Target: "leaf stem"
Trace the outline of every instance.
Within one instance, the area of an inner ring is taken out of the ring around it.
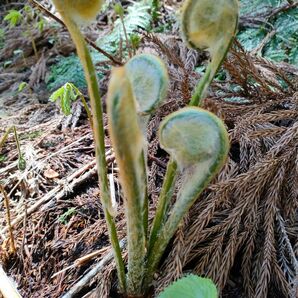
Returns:
[[[14,126],[12,127],[14,134],[17,147],[18,154],[19,158],[22,158],[22,154],[19,141],[18,135],[16,129],[16,127]]]
[[[153,247],[149,253],[148,258],[148,264],[145,285],[149,285],[152,281],[153,275],[168,244],[171,239],[174,235],[181,221],[191,207],[199,196],[209,183],[222,164],[224,159],[224,153],[217,158],[212,161],[211,165],[207,167],[207,169],[198,179],[198,184],[195,188],[185,192],[179,197],[177,199],[166,222],[161,226],[159,234],[155,242]]]
[[[168,206],[173,194],[174,186],[176,180],[177,166],[176,162],[171,159],[168,164],[165,176],[160,195],[155,215],[151,231],[149,242],[148,250],[148,254],[151,253],[161,227],[165,219],[165,215],[168,208]]]
[[[199,106],[201,105],[201,101],[204,96],[206,91],[211,83],[214,77],[214,75],[212,75],[212,65],[211,61],[208,65],[206,70],[203,76],[197,85],[194,93],[189,104],[191,106]]]
[[[83,65],[84,70],[91,102],[91,107],[93,114],[92,120],[93,120],[96,160],[99,180],[100,184],[100,189],[101,199],[106,220],[109,234],[115,257],[116,265],[119,281],[120,291],[125,293],[126,289],[125,270],[118,239],[114,220],[111,214],[112,209],[109,191],[107,173],[107,168],[105,156],[104,131],[103,123],[102,106],[101,98],[95,70],[91,57],[83,36],[77,26],[67,14],[60,11],[66,25],[76,46],[78,55]]]

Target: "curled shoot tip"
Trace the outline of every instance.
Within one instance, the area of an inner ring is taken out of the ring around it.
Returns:
[[[62,16],[64,18],[66,17],[64,16],[70,17],[75,23],[79,25],[83,25],[87,24],[95,19],[96,16],[99,12],[102,6],[103,2],[102,0],[52,0],[55,5],[58,11]]]
[[[236,33],[238,23],[239,9],[238,0],[186,0],[182,8],[182,16],[181,27],[184,39],[189,46],[196,49],[205,50],[209,52],[211,60],[207,68],[204,76],[201,80],[197,87],[191,102],[191,105],[199,105],[200,101],[226,56],[227,52]]]
[[[177,164],[183,180],[182,185],[177,195],[177,200],[169,212],[169,216],[167,220],[163,220],[162,226],[157,226],[158,233],[158,237],[153,237],[152,247],[149,252],[148,261],[148,275],[147,279],[149,281],[156,269],[164,251],[177,229],[182,219],[201,193],[223,166],[228,154],[229,148],[228,134],[222,121],[213,114],[197,107],[186,107],[168,116],[162,121],[159,131],[159,136],[161,147],[169,153],[171,158]]]
[[[131,83],[133,90],[137,103],[137,112],[141,115],[146,115],[150,114],[155,111],[158,106],[163,102],[166,97],[169,83],[169,79],[166,67],[163,61],[157,57],[151,54],[141,54],[134,57],[127,62],[125,66],[127,70],[128,77]]]
[[[229,144],[226,130],[221,120],[213,114],[205,110],[194,107],[188,107],[171,114],[162,121],[159,131],[159,134],[161,146],[166,150],[177,163],[181,170],[211,159],[212,160],[220,158],[227,153],[227,148],[229,148]]]

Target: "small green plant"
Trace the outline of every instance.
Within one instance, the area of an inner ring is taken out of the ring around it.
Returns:
[[[148,226],[147,156],[146,125],[149,118],[165,99],[169,81],[165,65],[160,59],[152,55],[143,54],[131,58],[123,67],[113,68],[107,96],[107,110],[109,125],[109,131],[119,170],[119,175],[124,198],[124,203],[127,227],[128,261],[126,270],[121,252],[115,224],[115,214],[110,197],[106,166],[102,107],[96,73],[89,51],[80,30],[79,25],[95,17],[97,8],[101,5],[101,1],[53,0],[56,6],[70,32],[84,69],[91,103],[94,138],[101,200],[114,253],[119,282],[119,291],[128,297],[146,297],[161,259],[171,239],[179,227],[180,222],[203,191],[225,163],[229,149],[228,134],[222,121],[213,114],[197,107],[206,89],[211,82],[227,51],[236,28],[238,12],[238,7],[233,0],[223,1],[218,5],[216,1],[210,1],[210,5],[205,1],[186,1],[183,12],[182,21],[186,37],[190,44],[210,49],[211,61],[206,77],[199,84],[199,90],[191,101],[189,106],[167,116],[162,122],[159,129],[160,146],[168,153],[170,157],[152,226]],[[178,174],[182,180],[175,202],[171,202]],[[65,93],[74,92],[65,88],[56,94],[55,98],[64,97]],[[206,18],[200,21],[196,20],[197,16]]]
[[[217,289],[213,282],[209,279],[200,277],[192,274],[190,274],[176,281],[166,288],[158,297],[159,298],[214,298],[218,297]]]
[[[66,212],[59,216],[58,221],[63,224],[66,225],[69,221],[72,216],[76,214],[76,208],[72,207],[73,208],[69,208]]]
[[[85,99],[83,95],[75,85],[71,83],[68,82],[51,94],[50,101],[55,102],[59,101],[60,103],[61,109],[64,114],[64,115],[69,116],[71,113],[71,107],[72,103],[78,99],[80,99],[85,109],[89,119],[91,127],[93,128],[92,117],[91,112]]]
[[[5,15],[4,20],[8,22],[10,26],[10,27],[14,27],[18,25],[21,21],[23,17],[20,11],[14,10],[10,10],[6,16]]]
[[[18,87],[18,92],[20,92],[24,90],[28,85],[29,84],[25,82],[21,82]]]
[[[30,23],[35,22],[34,27],[35,27],[41,32],[43,31],[45,23],[45,21],[42,15],[41,14],[37,14],[37,18],[34,17],[35,14],[33,10],[30,6],[26,5],[20,10],[10,10],[8,14],[3,19],[9,23],[11,28],[19,25],[25,27],[24,35],[28,36],[30,38],[33,50],[36,57],[38,58],[38,54],[34,36],[31,29]]]

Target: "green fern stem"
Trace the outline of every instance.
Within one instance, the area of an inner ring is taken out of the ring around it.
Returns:
[[[10,128],[7,128],[5,132],[0,141],[0,151],[1,149],[5,143],[11,130],[12,130],[12,127],[8,127]]]
[[[195,91],[193,95],[189,104],[191,106],[196,106],[200,107],[201,105],[201,101],[205,96],[206,92],[213,80],[216,74],[220,68],[224,61],[232,44],[234,39],[231,39],[227,46],[224,46],[218,50],[218,52],[222,52],[221,56],[218,59],[217,57],[210,61],[205,72],[203,76],[196,86]]]
[[[107,167],[105,155],[104,133],[101,98],[95,70],[91,57],[83,36],[75,23],[66,13],[60,12],[67,27],[76,46],[78,55],[83,65],[84,70],[91,102],[91,107],[93,114],[92,118],[93,122],[96,159],[98,174],[100,185],[100,194],[108,229],[109,235],[115,258],[119,282],[120,291],[125,293],[126,289],[125,270],[124,263],[121,255],[121,251],[117,235],[115,223],[111,213],[111,203],[108,184],[107,173]]]
[[[169,203],[172,197],[177,174],[177,164],[172,158],[168,164],[165,176],[160,195],[153,223],[149,240],[148,254],[151,254],[154,245],[158,236],[161,226],[164,222]]]
[[[209,63],[205,72],[203,76],[196,86],[195,91],[193,95],[189,104],[191,106],[200,106],[201,104],[201,100],[203,99],[206,92],[214,77],[215,73],[213,75],[212,72],[212,68],[211,63]]]

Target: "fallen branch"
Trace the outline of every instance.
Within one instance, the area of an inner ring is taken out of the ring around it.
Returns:
[[[51,278],[52,279],[59,275],[60,274],[73,268],[79,267],[83,265],[87,262],[96,257],[97,257],[105,252],[110,247],[105,247],[103,248],[95,251],[77,259],[78,260],[75,260],[73,264],[67,267],[66,267],[52,275]]]

